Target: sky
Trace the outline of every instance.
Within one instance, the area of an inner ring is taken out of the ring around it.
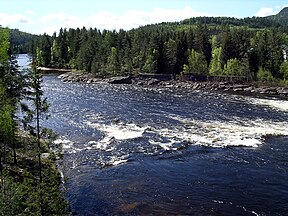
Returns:
[[[29,33],[38,34],[47,34],[51,35],[55,32],[58,32],[60,28],[83,28],[81,27],[114,30],[124,29],[127,30],[148,24],[163,22],[178,21],[191,17],[206,16],[225,16],[241,18],[256,16],[264,16],[276,14],[282,9],[288,6],[287,0],[98,0],[4,0],[0,0],[0,25],[4,27],[15,28]]]

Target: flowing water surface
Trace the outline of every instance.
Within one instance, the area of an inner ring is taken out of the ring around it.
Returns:
[[[62,145],[64,153],[62,169],[65,177],[65,195],[71,206],[72,211],[79,215],[288,215],[288,101],[275,98],[260,98],[205,91],[194,91],[175,89],[147,88],[129,85],[63,83],[54,75],[44,76],[43,90],[50,103],[50,118],[42,124],[56,131],[61,136],[54,143]]]

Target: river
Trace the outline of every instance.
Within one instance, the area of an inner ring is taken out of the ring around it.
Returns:
[[[288,101],[275,98],[261,98],[206,91],[194,91],[175,89],[147,88],[130,85],[88,84],[78,83],[63,83],[54,75],[45,75],[43,79],[43,90],[50,104],[50,118],[41,124],[56,131],[60,137],[54,142],[62,145],[64,153],[62,168],[65,178],[65,195],[74,213],[80,215],[288,215]]]

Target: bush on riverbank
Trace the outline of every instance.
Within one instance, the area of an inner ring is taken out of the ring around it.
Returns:
[[[54,161],[55,157],[54,153],[49,153],[49,157],[42,157],[42,182],[40,182],[38,174],[38,165],[37,150],[35,150],[37,145],[35,138],[26,134],[22,134],[17,137],[17,161],[17,165],[14,164],[12,158],[8,156],[6,159],[6,165],[1,169],[0,184],[0,215],[68,215],[68,206],[66,201],[64,200],[62,192],[60,190],[61,178]],[[42,143],[42,152],[49,152],[48,145],[47,141]]]

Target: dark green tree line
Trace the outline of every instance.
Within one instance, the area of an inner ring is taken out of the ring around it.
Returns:
[[[34,42],[34,49],[36,64],[40,66],[67,68],[79,70],[99,76],[112,76],[143,73],[173,74],[175,77],[183,72],[201,75],[234,76],[245,76],[250,79],[255,79],[266,80],[261,78],[261,71],[266,71],[265,74],[270,73],[273,79],[284,79],[283,72],[279,71],[284,60],[283,47],[287,45],[287,33],[281,28],[265,29],[249,29],[246,27],[231,27],[227,25],[218,26],[215,32],[215,27],[199,23],[183,29],[179,28],[180,24],[176,27],[169,23],[163,24],[149,25],[128,31],[123,30],[115,31],[81,28],[83,29],[61,29],[57,35],[55,34],[51,37],[44,35],[37,38]],[[199,71],[190,70],[191,67],[195,68],[199,67]],[[204,65],[192,66],[194,64],[199,64],[199,62]],[[236,66],[240,66],[238,70],[234,70]],[[204,56],[205,60],[199,57]],[[191,51],[193,54],[193,59],[191,56]]]

